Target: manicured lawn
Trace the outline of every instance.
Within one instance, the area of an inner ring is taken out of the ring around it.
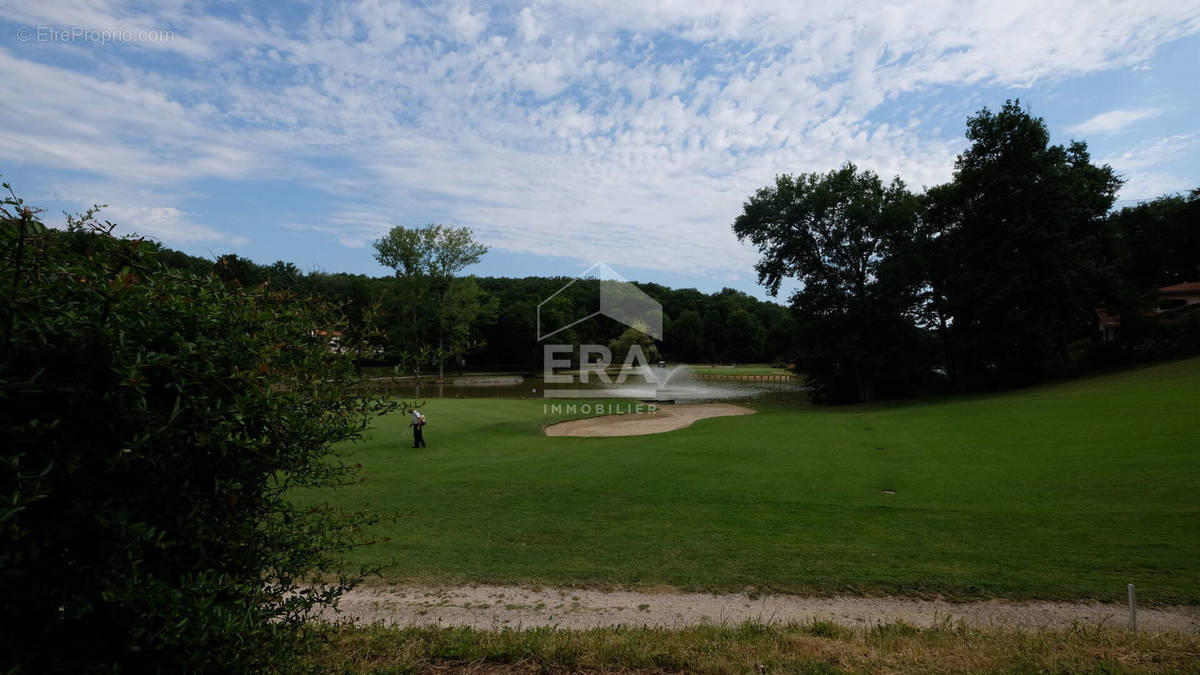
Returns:
[[[1200,358],[1095,378],[999,395],[849,409],[761,409],[757,415],[704,420],[685,430],[652,436],[606,439],[546,438],[540,430],[548,421],[542,399],[433,400],[426,407],[428,449],[412,450],[404,415],[381,420],[370,441],[351,448],[351,461],[364,464],[364,482],[323,495],[342,505],[404,515],[376,529],[391,540],[357,550],[352,562],[395,563],[385,574],[388,580],[611,586],[672,585],[687,590],[886,593],[1122,600],[1127,582],[1137,583],[1142,601],[1200,604]]]

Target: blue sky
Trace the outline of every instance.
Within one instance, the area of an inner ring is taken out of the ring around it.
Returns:
[[[1194,2],[1036,2],[818,3],[765,1],[433,3],[358,2],[314,4],[0,0],[0,171],[27,201],[48,209],[47,221],[101,202],[110,221],[200,256],[234,252],[262,262],[287,259],[306,269],[382,274],[369,243],[393,225],[467,224],[493,249],[473,273],[509,276],[575,274],[603,260],[627,278],[712,291],[728,285],[762,297],[752,268],[757,253],[733,237],[730,226],[748,196],[780,174],[832,170],[848,160],[919,189],[949,180],[968,114],[1018,97],[1047,122],[1055,142],[1086,139],[1095,160],[1111,164],[1126,180],[1121,205],[1200,186],[1200,92],[1192,83],[1200,60],[1200,4]]]

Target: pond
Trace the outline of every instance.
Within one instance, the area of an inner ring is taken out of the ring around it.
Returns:
[[[614,398],[681,403],[767,399],[774,401],[806,403],[808,399],[808,390],[799,379],[784,381],[761,381],[729,378],[697,377],[684,368],[672,373],[654,368],[657,380],[640,376],[631,376],[622,384],[598,382],[594,373],[585,384],[572,377],[571,384],[553,383],[547,384],[541,375],[501,373],[477,374],[446,378],[444,384],[425,379],[418,386],[412,378],[396,378],[388,388],[397,396],[420,399],[441,398]]]

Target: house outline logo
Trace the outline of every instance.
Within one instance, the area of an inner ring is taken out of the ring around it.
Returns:
[[[539,343],[595,316],[605,316],[657,340],[662,340],[662,305],[602,262],[597,262],[539,303],[537,307],[537,330]],[[622,398],[628,396],[621,385],[629,375],[641,376],[654,387],[656,399],[661,394],[672,377],[687,366],[680,364],[669,370],[662,368],[651,368],[640,346],[635,343],[621,368],[617,381],[604,389],[543,389],[543,396],[547,398],[601,397]],[[579,281],[592,278],[599,279],[599,309],[556,328],[543,332],[542,307]],[[570,347],[544,343],[544,382],[573,382],[572,375],[563,374],[566,380],[555,380],[555,367],[569,365],[569,360],[561,362],[555,360],[555,347]],[[581,383],[587,382],[587,373],[594,372],[607,382],[603,367],[607,367],[611,355],[606,345],[579,345],[580,349],[591,354],[593,349],[605,355],[601,369],[595,370],[581,363],[580,368]],[[642,356],[640,367],[632,367],[631,360],[635,351]]]
[[[605,316],[658,340],[662,340],[662,305],[621,276],[605,263],[597,262],[540,302],[537,307],[537,338],[539,342],[589,319],[600,315]],[[580,280],[588,279],[596,269],[600,273],[594,276],[599,280],[599,309],[564,325],[543,333],[542,307]]]

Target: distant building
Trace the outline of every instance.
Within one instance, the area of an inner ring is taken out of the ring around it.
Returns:
[[[1145,311],[1144,315],[1167,321],[1173,321],[1192,312],[1200,311],[1200,282],[1187,282],[1158,288],[1158,296],[1154,309]],[[1096,309],[1101,342],[1105,343],[1113,341],[1121,324],[1120,316],[1103,308]]]
[[[327,346],[331,352],[338,353],[344,353],[345,349],[341,344],[342,333],[339,331],[328,331],[316,329],[310,332],[311,336],[320,340],[325,341]]]
[[[1176,314],[1194,311],[1194,307],[1200,304],[1200,282],[1188,282],[1159,288],[1159,299],[1156,309],[1157,314]]]

